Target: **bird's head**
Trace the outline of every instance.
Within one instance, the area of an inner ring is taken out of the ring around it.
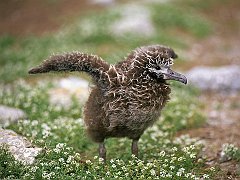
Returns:
[[[173,50],[171,48],[159,45],[155,45],[151,46],[148,46],[142,47],[134,51],[138,53],[138,58],[135,59],[135,62],[139,60],[141,61],[141,65],[143,65],[146,73],[152,77],[161,80],[173,80],[181,82],[185,84],[187,84],[187,78],[183,75],[172,70],[171,67],[173,64],[173,60],[178,57],[177,56]]]

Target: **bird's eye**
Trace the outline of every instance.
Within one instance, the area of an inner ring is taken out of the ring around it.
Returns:
[[[156,68],[156,70],[160,70],[161,69],[158,65]]]

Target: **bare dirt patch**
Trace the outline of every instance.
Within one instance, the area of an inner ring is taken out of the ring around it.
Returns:
[[[222,2],[216,1],[214,6],[202,11],[203,16],[207,17],[213,24],[214,26],[212,35],[200,40],[196,39],[192,41],[192,44],[188,50],[184,54],[189,61],[178,65],[182,66],[186,70],[196,66],[219,66],[223,65],[236,64],[240,65],[240,13],[239,9],[240,5],[240,1],[229,0],[231,1]]]
[[[0,35],[7,34],[20,36],[25,35],[41,35],[48,32],[54,32],[60,27],[67,23],[71,22],[74,18],[87,13],[92,10],[97,10],[101,9],[100,6],[93,5],[86,0],[82,0],[78,1],[74,0],[43,0],[39,1],[25,0],[0,0]]]
[[[231,95],[215,93],[208,93],[204,92],[199,98],[205,105],[204,113],[207,115],[207,123],[202,127],[196,129],[192,129],[180,132],[180,134],[190,134],[191,137],[198,137],[202,140],[204,140],[206,146],[203,152],[203,156],[205,156],[207,160],[207,164],[210,166],[218,166],[222,171],[217,175],[216,179],[234,179],[239,178],[240,168],[240,163],[233,161],[220,162],[220,154],[223,144],[230,143],[240,147],[240,118],[239,114],[240,104],[240,94],[233,94]]]
[[[231,161],[221,163],[219,160],[221,148],[224,143],[231,143],[239,147],[240,147],[240,92],[234,94],[228,93],[222,94],[215,92],[203,92],[199,99],[205,106],[205,113],[207,116],[207,123],[203,127],[184,131],[180,133],[188,133],[192,137],[198,137],[202,139],[206,142],[206,147],[203,154],[207,158],[209,166],[216,165],[222,170],[214,179],[240,179],[240,166],[239,162]],[[229,1],[225,3],[218,3],[213,7],[203,12],[214,24],[214,33],[205,39],[201,40],[195,40],[190,48],[186,53],[189,60],[182,65],[185,70],[189,69],[196,66],[218,66],[234,64],[236,65],[240,65],[240,14],[239,12],[240,2],[234,1]]]

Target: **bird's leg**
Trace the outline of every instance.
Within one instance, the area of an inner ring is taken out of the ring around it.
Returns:
[[[138,138],[137,140],[133,140],[132,143],[132,147],[131,148],[133,156],[134,154],[137,158],[138,156]]]
[[[104,162],[106,162],[106,150],[104,142],[101,142],[99,145],[99,157],[104,159]]]

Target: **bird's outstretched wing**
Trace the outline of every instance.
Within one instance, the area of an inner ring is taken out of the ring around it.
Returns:
[[[96,83],[97,83],[101,86],[106,86],[108,83],[107,71],[109,71],[110,67],[110,65],[101,58],[95,55],[91,55],[83,53],[77,52],[71,52],[73,53],[68,53],[59,55],[55,55],[51,56],[47,59],[40,65],[36,67],[29,70],[29,74],[45,73],[53,71],[58,71],[56,72],[65,71],[83,71],[87,73],[92,76]]]

